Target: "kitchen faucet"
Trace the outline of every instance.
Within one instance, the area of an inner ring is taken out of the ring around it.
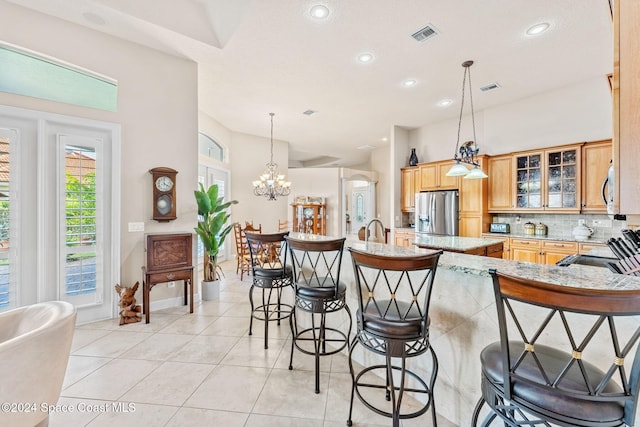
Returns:
[[[385,235],[386,233],[385,228],[381,220],[377,218],[374,218],[368,222],[366,227],[365,230],[365,236],[366,236],[365,240],[378,242],[381,243],[385,243]],[[372,237],[369,231],[370,226],[374,223],[377,223],[379,226],[381,230],[381,234],[374,237]]]

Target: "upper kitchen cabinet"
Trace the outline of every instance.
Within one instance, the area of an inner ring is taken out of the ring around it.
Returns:
[[[455,176],[446,176],[446,174],[453,165],[454,161],[442,161],[419,165],[420,173],[420,186],[419,191],[429,191],[440,190],[459,189],[459,177]]]
[[[634,0],[614,0],[613,14],[614,54],[612,92],[613,96],[613,154],[616,186],[614,192],[614,203],[617,213],[626,214],[628,223],[635,224],[640,223],[640,199],[638,195],[640,188],[640,169],[637,165],[640,154],[640,89],[640,82],[637,71],[640,67],[640,1]]]
[[[581,205],[581,144],[551,149],[518,153],[514,155],[515,193],[515,210],[538,210],[579,213]]]
[[[416,166],[412,167],[401,168],[401,212],[413,212],[415,209],[415,193],[419,191],[420,185],[420,168]]]
[[[513,189],[514,189],[513,166],[513,156],[510,154],[498,156],[488,158],[488,212],[502,212],[514,210],[514,201],[515,199]]]
[[[606,206],[602,194],[604,180],[607,176],[608,170],[612,156],[612,140],[602,140],[604,141],[593,142],[585,144],[582,148],[582,212],[587,213],[607,213]]]

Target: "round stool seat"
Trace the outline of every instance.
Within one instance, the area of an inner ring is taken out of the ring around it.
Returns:
[[[512,399],[524,407],[531,404],[538,411],[560,414],[570,419],[581,420],[596,420],[603,423],[619,421],[623,416],[624,407],[621,403],[613,401],[597,401],[589,400],[587,396],[583,399],[562,393],[563,389],[571,393],[589,393],[578,364],[574,363],[572,367],[565,375],[556,388],[546,387],[513,378],[513,386]],[[481,353],[481,360],[484,374],[483,379],[488,381],[496,387],[502,388],[504,375],[500,342],[495,342],[486,347]],[[566,366],[572,355],[548,346],[540,345],[535,345],[535,354],[541,361],[549,378],[555,378]],[[531,355],[526,355],[516,371],[517,374],[533,381],[544,383],[539,366]],[[588,378],[602,379],[604,372],[586,361],[581,361]],[[622,389],[616,384],[610,381],[604,389],[605,393],[621,393]],[[509,346],[513,355],[522,350],[524,346],[523,342],[510,341]],[[599,385],[595,383],[590,385],[594,389]]]
[[[413,337],[417,338],[421,336],[423,323],[423,317],[415,305],[401,301],[396,301],[384,300],[382,301],[377,301],[377,304],[370,304],[365,308],[363,316],[364,322],[363,329],[379,336],[390,338],[409,339]],[[380,310],[385,310],[387,306],[391,308],[384,313],[386,317],[381,317]]]
[[[337,289],[334,285],[321,287],[318,281],[315,280],[309,284],[301,283],[296,284],[297,294],[298,297],[308,299],[342,299],[346,294],[346,285],[342,282],[338,282]]]

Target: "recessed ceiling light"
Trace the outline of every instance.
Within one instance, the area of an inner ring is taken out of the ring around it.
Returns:
[[[412,87],[416,85],[417,83],[418,82],[414,79],[408,79],[403,82],[403,86],[408,87]]]
[[[538,35],[546,31],[550,26],[550,24],[545,22],[546,23],[541,23],[534,25],[527,30],[526,33],[528,35]]]
[[[312,18],[319,19],[323,19],[327,18],[330,12],[330,10],[325,5],[317,4],[319,5],[314,5],[310,10],[310,14]]]
[[[310,116],[316,113],[316,111],[314,110],[308,109],[303,112],[304,115],[306,115]]]
[[[372,62],[374,58],[373,54],[369,53],[362,53],[358,55],[358,61],[362,63],[367,63]]]
[[[450,105],[454,102],[450,99],[443,99],[439,101],[438,101],[437,105],[441,107],[445,107]]]

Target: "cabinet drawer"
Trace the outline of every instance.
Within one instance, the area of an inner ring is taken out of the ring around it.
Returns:
[[[511,238],[510,240],[510,244],[512,247],[515,246],[536,247],[540,247],[540,242],[539,240],[529,239],[525,239]]]
[[[587,253],[592,250],[598,248],[606,248],[607,246],[606,244],[592,243],[579,243],[579,253],[582,254]]]
[[[149,283],[164,283],[173,281],[184,280],[191,278],[192,269],[184,269],[186,270],[174,271],[170,271],[149,273]]]
[[[542,241],[542,249],[553,250],[557,250],[568,251],[572,253],[578,253],[578,243],[576,242],[549,241]]]

